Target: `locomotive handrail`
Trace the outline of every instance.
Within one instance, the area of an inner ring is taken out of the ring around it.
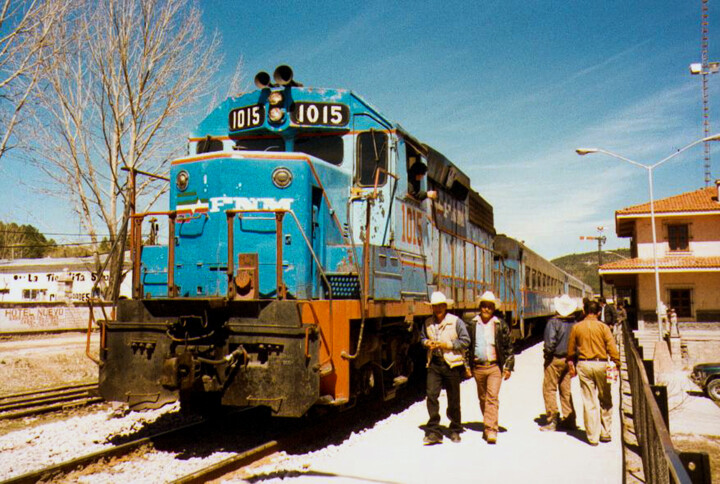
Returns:
[[[276,272],[278,280],[278,296],[282,285],[283,297],[285,292],[282,274],[282,220],[285,214],[290,214],[293,218],[300,233],[303,238],[310,253],[317,267],[322,278],[325,282],[328,290],[328,299],[332,302],[332,288],[324,270],[301,224],[294,211],[286,209],[231,209],[225,211],[228,222],[228,273],[229,281],[231,281],[234,274],[234,262],[233,237],[234,231],[232,222],[236,215],[242,215],[246,213],[275,213],[276,227],[276,237],[278,253],[276,264]]]
[[[329,309],[330,326],[331,332],[330,337],[330,341],[334,343],[333,300],[332,289],[331,285],[319,260],[296,215],[292,210],[282,209],[231,209],[225,211],[228,225],[228,288],[229,298],[232,285],[232,281],[234,273],[233,226],[233,222],[236,215],[242,215],[246,213],[275,213],[276,227],[277,256],[276,265],[276,272],[278,279],[278,299],[280,299],[281,286],[284,294],[284,284],[282,276],[282,219],[287,212],[292,216],[298,229],[304,240],[318,269],[321,276],[325,282],[328,291]],[[306,330],[306,357],[309,338],[309,332]],[[331,359],[332,357],[333,345],[328,350]],[[317,328],[320,329],[319,323]]]
[[[168,216],[170,222],[168,225],[168,265],[167,270],[168,278],[167,285],[168,297],[174,297],[176,290],[174,282],[175,230],[175,220],[179,211],[164,211],[135,213],[130,216],[132,221],[131,228],[131,243],[132,275],[132,294],[133,298],[143,298],[142,286],[140,281],[141,255],[138,251],[142,248],[142,223],[145,217],[150,216]]]

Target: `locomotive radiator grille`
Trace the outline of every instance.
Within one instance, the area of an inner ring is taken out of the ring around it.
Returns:
[[[332,291],[332,295],[334,299],[358,299],[360,296],[360,283],[357,275],[337,274],[329,274],[327,275]]]

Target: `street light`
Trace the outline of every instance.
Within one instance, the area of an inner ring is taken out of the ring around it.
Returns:
[[[579,148],[575,150],[577,154],[583,156],[589,154],[601,153],[627,162],[647,170],[648,175],[651,219],[651,224],[653,247],[653,261],[655,281],[656,305],[656,313],[658,324],[659,334],[659,338],[663,340],[663,330],[661,314],[662,312],[661,306],[659,278],[659,270],[657,254],[657,246],[654,205],[653,186],[653,170],[681,153],[698,144],[705,142],[720,140],[720,133],[694,141],[663,159],[651,165],[646,165],[632,160],[612,152],[598,148]]]

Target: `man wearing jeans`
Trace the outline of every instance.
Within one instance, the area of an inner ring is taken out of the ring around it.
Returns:
[[[600,442],[611,442],[612,404],[611,384],[607,381],[606,370],[609,359],[620,367],[619,354],[610,328],[599,319],[602,308],[597,301],[590,301],[587,305],[585,319],[573,327],[569,335],[567,361],[571,376],[579,375],[583,403],[584,419],[587,439],[590,445],[595,446]]]

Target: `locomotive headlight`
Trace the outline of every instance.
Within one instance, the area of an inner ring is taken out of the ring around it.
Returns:
[[[272,180],[275,186],[282,189],[289,187],[292,182],[293,177],[289,169],[283,167],[279,167],[274,170],[272,174]]]
[[[177,174],[176,179],[176,186],[180,191],[184,191],[187,189],[189,181],[189,174],[184,169]]]
[[[269,95],[268,100],[268,101],[271,106],[275,106],[280,105],[283,101],[283,97],[282,93],[278,91],[274,91]]]
[[[275,107],[270,110],[269,117],[270,121],[275,122],[275,123],[279,122],[283,119],[284,115],[284,110],[278,107]]]

